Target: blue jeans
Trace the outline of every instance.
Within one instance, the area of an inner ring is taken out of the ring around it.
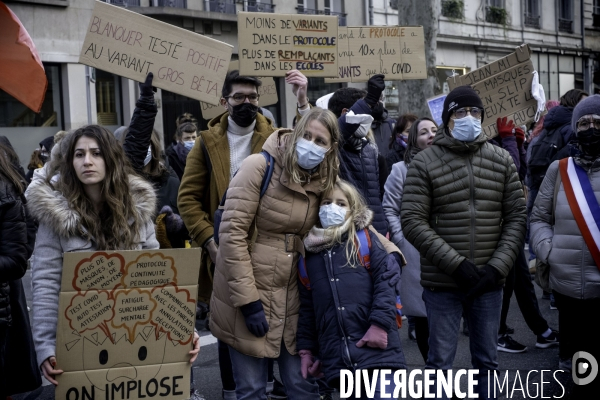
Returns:
[[[425,288],[422,296],[425,303],[430,332],[429,339],[429,350],[426,368],[441,370],[451,370],[456,353],[461,317],[464,311],[469,330],[471,361],[473,368],[479,370],[477,390],[480,399],[488,399],[488,370],[494,370],[498,369],[497,352],[497,344],[500,315],[502,304],[502,289],[500,288],[482,295],[470,301],[465,300],[467,294],[458,290],[442,290]],[[448,399],[442,390],[443,399]]]
[[[242,354],[230,346],[229,349],[233,370],[233,374],[236,386],[236,395],[238,400],[267,400],[266,391],[269,358],[258,358]],[[281,379],[290,400],[319,400],[320,398],[318,386],[312,378],[305,380],[301,374],[300,357],[297,355],[291,355],[287,349],[282,341],[280,355],[277,359]]]

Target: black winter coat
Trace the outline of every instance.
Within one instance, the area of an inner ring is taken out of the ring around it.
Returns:
[[[354,268],[348,266],[345,250],[346,243],[339,244],[330,249],[315,253],[307,252],[305,262],[311,288],[309,291],[299,280],[300,306],[296,350],[311,350],[314,356],[321,360],[326,381],[334,385],[339,377],[340,369],[357,369],[380,368],[399,369],[406,368],[405,360],[396,323],[395,291],[382,276],[386,269],[387,253],[374,233],[370,232],[371,244],[370,254],[371,262],[370,271],[360,265]],[[356,347],[356,343],[363,337],[372,324],[377,325],[388,332],[388,347],[384,350],[365,346],[360,348]]]
[[[167,148],[165,152],[169,165],[173,170],[181,182],[186,164],[187,155],[189,154],[189,150],[187,150],[183,144],[177,143]]]
[[[10,290],[9,281],[19,279],[25,274],[27,268],[28,250],[28,237],[25,208],[21,199],[11,182],[8,181],[0,174],[0,326],[10,326],[11,322]]]
[[[339,125],[344,141],[339,151],[340,165],[339,176],[353,185],[365,199],[369,207],[374,213],[372,225],[379,233],[385,236],[388,230],[387,221],[382,207],[383,189],[380,183],[380,174],[377,148],[364,140],[360,150],[356,150],[353,146],[350,141],[359,125],[346,123],[344,114],[338,120]],[[363,99],[359,99],[350,109],[356,114],[370,114],[371,110]]]
[[[531,155],[527,166],[528,182],[530,185],[530,189],[539,189],[542,182],[551,163],[556,159],[557,155],[567,144],[574,136],[572,131],[571,120],[573,112],[573,108],[562,106],[556,106],[549,111],[544,120],[544,128],[536,141],[532,144]]]
[[[384,110],[383,120],[375,120],[371,127],[379,153],[386,157],[390,151],[389,146],[390,139],[393,134],[394,124],[395,126],[396,121],[387,117],[387,110]]]
[[[124,151],[136,173],[143,177],[153,185],[157,193],[157,204],[156,215],[161,210],[164,205],[169,205],[172,209],[174,213],[179,214],[177,206],[177,198],[180,182],[175,172],[166,165],[166,169],[161,176],[155,177],[149,176],[144,173],[144,160],[147,154],[151,141],[152,133],[157,110],[153,96],[140,96],[136,104],[129,128],[129,132],[126,137],[124,143]]]
[[[392,168],[393,164],[399,162],[404,161],[404,157],[406,148],[400,145],[395,141],[392,145],[392,149],[390,149],[386,157],[386,161],[389,173],[391,173]]]

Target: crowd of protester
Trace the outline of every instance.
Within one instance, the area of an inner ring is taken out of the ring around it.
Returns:
[[[521,127],[505,117],[495,121],[497,137],[486,137],[481,126],[490,119],[477,92],[467,86],[455,88],[445,98],[441,126],[425,115],[406,114],[390,120],[384,102],[384,75],[371,76],[366,89],[342,88],[311,105],[307,96],[308,79],[295,69],[285,76],[297,100],[294,129],[276,128],[273,117],[260,108],[259,79],[228,72],[222,91],[223,114],[209,121],[207,130],[199,132],[197,119],[187,112],[178,118],[176,134],[166,148],[154,125],[157,111],[150,72],[141,89],[130,124],[113,132],[94,124],[44,139],[33,153],[26,174],[9,142],[3,137],[0,145],[0,398],[37,388],[43,376],[54,385],[62,371],[55,353],[62,261],[64,252],[202,247],[197,304],[217,340],[223,399],[330,399],[344,369],[406,369],[399,330],[405,316],[407,340],[416,340],[425,368],[451,370],[462,321],[469,336],[472,364],[478,371],[480,398],[488,398],[487,371],[498,370],[498,352],[522,353],[528,349],[512,338],[506,319],[513,292],[528,328],[536,337],[536,348],[558,350],[561,369],[570,371],[573,353],[585,350],[600,359],[600,344],[587,324],[600,303],[600,205],[600,98],[575,89],[546,104],[547,114]],[[551,328],[540,312],[532,272],[559,312],[559,329]],[[30,327],[21,280],[30,262],[32,272],[33,314]],[[572,389],[576,399],[598,392],[598,382]],[[197,332],[190,353],[190,363],[197,358],[199,343]],[[390,381],[374,398],[383,398],[395,388]],[[191,399],[204,399],[191,382]],[[274,362],[278,364],[280,381],[274,377]]]

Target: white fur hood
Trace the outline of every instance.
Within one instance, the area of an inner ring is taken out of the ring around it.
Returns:
[[[78,227],[80,219],[80,215],[70,207],[67,200],[62,193],[54,189],[46,183],[45,174],[41,173],[35,175],[26,192],[26,197],[28,201],[28,211],[40,222],[48,225],[58,234],[65,237],[69,237],[78,234]],[[139,177],[134,175],[129,175],[130,192],[135,203],[136,210],[142,221],[148,222],[153,220],[157,200],[155,191],[150,183]]]

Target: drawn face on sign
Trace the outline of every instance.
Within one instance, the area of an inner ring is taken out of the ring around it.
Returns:
[[[165,354],[165,348],[168,344],[167,336],[164,332],[156,339],[155,328],[147,327],[137,334],[133,343],[129,342],[129,336],[124,329],[119,329],[114,343],[103,335],[92,336],[92,338],[86,337],[83,341],[83,355],[83,368],[89,381],[100,390],[105,390],[106,384],[116,384],[139,379],[140,372],[138,367],[144,367],[143,373],[147,380],[156,376],[160,370]]]

